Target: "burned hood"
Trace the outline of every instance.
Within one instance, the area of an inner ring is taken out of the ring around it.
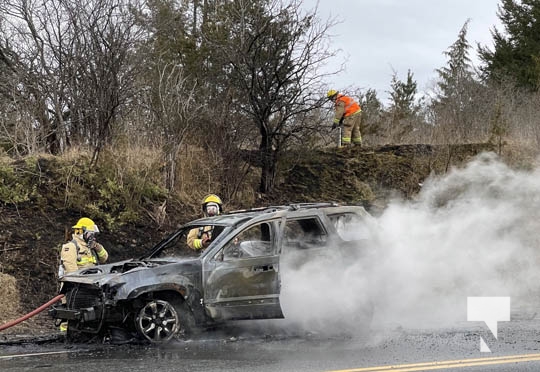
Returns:
[[[75,272],[68,274],[61,278],[60,282],[69,282],[89,284],[93,284],[100,286],[111,281],[115,282],[127,280],[133,276],[142,277],[146,276],[161,275],[171,270],[174,264],[174,271],[179,274],[190,274],[199,270],[201,264],[199,259],[187,258],[159,258],[161,259],[141,260],[133,259],[81,269]]]

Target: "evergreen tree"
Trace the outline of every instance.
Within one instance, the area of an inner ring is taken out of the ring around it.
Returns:
[[[498,81],[508,77],[513,79],[517,85],[535,91],[540,87],[540,0],[501,0],[499,7],[498,16],[503,25],[505,32],[503,33],[496,29],[493,30],[494,50],[479,45],[479,55],[484,64],[482,68],[484,77]]]
[[[360,103],[364,120],[368,117],[375,119],[380,119],[384,111],[383,105],[377,95],[377,90],[369,88],[365,93],[359,93]]]
[[[412,72],[408,69],[406,80],[402,81],[397,78],[397,73],[394,72],[391,82],[390,100],[389,117],[389,125],[386,129],[386,135],[390,137],[392,142],[401,142],[409,134],[414,130],[414,122],[418,113],[420,106],[416,101],[417,89],[417,85]]]
[[[471,47],[467,39],[467,31],[469,20],[467,20],[460,30],[457,40],[443,53],[448,59],[445,66],[437,70],[439,77],[437,84],[438,91],[432,105],[437,123],[449,127],[449,133],[457,139],[463,140],[470,139],[473,133],[471,119],[471,113],[477,109],[475,102],[481,88],[480,84],[475,78],[475,74],[469,56],[469,51]]]
[[[467,39],[467,29],[470,20],[467,20],[460,30],[457,40],[443,53],[448,59],[446,66],[436,70],[440,79],[437,84],[439,91],[437,94],[437,100],[442,104],[448,104],[457,105],[456,109],[461,109],[468,102],[470,97],[467,97],[468,88],[474,80],[469,51],[471,47]]]
[[[374,134],[378,134],[380,130],[381,121],[385,113],[383,105],[379,98],[378,98],[376,90],[372,89],[368,89],[365,93],[360,93],[359,95],[362,112],[362,120],[361,131],[362,135]]]
[[[417,83],[414,79],[413,73],[408,69],[406,81],[404,82],[398,79],[396,73],[393,74],[391,84],[391,89],[390,93],[391,105],[390,109],[393,115],[393,122],[413,116],[417,113],[419,108],[415,101],[417,93]]]

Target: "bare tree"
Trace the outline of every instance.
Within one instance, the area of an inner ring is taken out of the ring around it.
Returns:
[[[222,55],[223,70],[228,78],[228,84],[238,90],[236,106],[252,123],[259,133],[259,152],[262,169],[259,191],[266,193],[272,190],[275,182],[278,160],[292,138],[305,136],[306,131],[318,129],[315,123],[309,121],[309,112],[321,106],[322,78],[330,74],[321,72],[321,68],[334,54],[329,45],[328,29],[334,24],[330,22],[323,23],[316,16],[315,10],[303,14],[300,0],[285,1],[279,0],[261,1],[233,0],[219,8],[221,24],[216,25],[214,33],[206,35],[208,43]]]
[[[138,30],[134,23],[129,0],[90,0],[82,3],[74,0],[6,0],[0,4],[0,13],[4,15],[2,26],[4,33],[0,45],[9,45],[17,59],[12,64],[18,77],[11,90],[15,90],[31,112],[46,144],[46,149],[55,155],[72,142],[87,144],[94,146],[94,162],[103,145],[109,141],[119,107],[130,97],[137,63],[134,47]]]
[[[72,125],[72,132],[76,139],[86,141],[93,145],[94,150],[93,161],[97,161],[97,157],[102,147],[110,142],[112,135],[112,128],[116,122],[120,107],[128,103],[134,93],[133,84],[141,67],[142,56],[137,55],[135,47],[140,38],[141,29],[137,27],[130,7],[135,5],[128,1],[116,0],[93,0],[81,6],[80,2],[70,2],[68,10],[74,30],[74,55],[76,59],[72,65],[69,91],[73,104],[69,113]]]
[[[48,150],[54,154],[59,153],[62,148],[61,138],[62,132],[62,111],[66,106],[61,75],[65,68],[60,49],[64,45],[67,26],[65,16],[59,9],[59,3],[36,0],[11,0],[0,3],[0,13],[4,15],[3,30],[4,39],[1,43],[11,48],[13,58],[11,65],[15,72],[17,78],[11,81],[13,85],[9,91],[17,93],[15,97],[16,102],[22,103],[35,119],[35,125],[39,130]]]
[[[200,113],[202,106],[198,104],[195,98],[196,93],[195,86],[190,85],[190,81],[184,76],[182,68],[171,64],[158,65],[157,76],[151,90],[149,99],[151,106],[154,121],[153,125],[154,129],[160,132],[164,139],[163,150],[166,167],[166,186],[169,191],[174,190],[176,183],[176,171],[180,150],[187,136],[191,131],[196,122],[196,118]]]

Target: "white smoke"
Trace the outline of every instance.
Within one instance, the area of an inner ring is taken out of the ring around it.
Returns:
[[[367,224],[370,234],[370,254],[354,260],[343,259],[334,254],[305,264],[296,270],[283,268],[281,302],[286,318],[294,324],[320,331],[354,330],[361,320],[356,317],[366,310],[366,298],[370,298],[374,306],[374,325],[397,324],[408,327],[420,327],[447,326],[453,322],[466,320],[466,297],[471,296],[511,296],[513,312],[520,306],[534,306],[540,287],[540,170],[520,171],[511,169],[499,160],[495,154],[481,154],[464,168],[452,170],[445,176],[428,178],[415,201],[393,201],[374,224]],[[367,225],[351,226],[351,232],[360,231],[364,238]]]

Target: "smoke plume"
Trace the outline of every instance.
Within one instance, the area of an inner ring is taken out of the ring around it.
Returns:
[[[287,321],[305,328],[325,332],[354,331],[356,327],[362,327],[362,314],[373,310],[372,326],[397,325],[408,327],[443,327],[458,321],[466,321],[466,300],[468,296],[511,296],[513,315],[521,308],[534,307],[540,284],[540,170],[520,171],[511,169],[497,158],[496,154],[488,153],[479,156],[463,168],[454,169],[444,176],[433,176],[426,180],[421,191],[413,201],[392,201],[380,217],[348,226],[347,235],[368,240],[368,245],[360,243],[357,250],[363,254],[343,257],[330,251],[323,257],[305,263],[298,268],[282,266],[282,287],[281,302]]]

